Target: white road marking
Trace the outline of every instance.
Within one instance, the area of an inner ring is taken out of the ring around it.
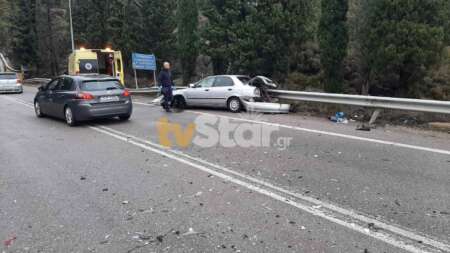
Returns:
[[[368,138],[349,135],[338,133],[319,130],[305,128],[275,123],[268,122],[264,121],[254,120],[241,118],[222,115],[214,114],[203,112],[188,110],[188,112],[196,114],[204,115],[208,115],[230,119],[240,121],[251,123],[263,124],[288,129],[306,132],[310,133],[319,134],[336,137],[344,138],[353,140],[362,141],[379,144],[404,148],[423,151],[441,154],[450,155],[450,150],[439,149],[420,146],[401,143],[390,141],[384,141],[384,140]],[[132,102],[135,104],[149,106],[153,106],[145,103],[138,102]]]
[[[159,144],[119,131],[113,129],[105,126],[96,126],[101,129],[101,130],[126,139],[129,141],[140,142],[180,157],[200,163],[213,168],[219,171],[234,175],[256,184],[287,195],[294,198],[302,200],[308,203],[309,208],[318,211],[315,207],[319,206],[324,209],[328,209],[335,213],[349,217],[352,219],[357,220],[364,224],[373,223],[376,227],[410,239],[417,242],[419,241],[437,248],[444,249],[450,252],[450,245],[445,244],[401,228],[357,213],[355,211],[346,209],[330,203],[296,193],[274,185],[265,181],[243,174],[227,168],[187,154],[177,150],[169,149]],[[364,228],[365,232],[366,235],[366,228]]]
[[[450,252],[450,245],[383,222],[334,205],[329,203],[298,194],[244,174],[239,173],[226,168],[195,157],[190,156],[179,151],[172,150],[162,147],[162,146],[104,126],[90,126],[91,129],[119,140],[158,154],[165,156],[165,157],[190,166],[259,193],[297,208],[311,214],[322,218],[352,230],[366,235],[407,251],[412,252]],[[34,108],[31,104],[14,98],[6,98],[9,100],[17,102],[30,108]],[[380,231],[372,231],[367,229],[367,223],[374,223],[375,227],[380,228]],[[241,179],[225,174],[227,173],[240,177]],[[287,195],[290,199],[282,195]]]

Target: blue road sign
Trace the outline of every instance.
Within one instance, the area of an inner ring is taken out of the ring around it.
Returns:
[[[133,69],[144,70],[156,70],[156,59],[155,55],[149,55],[136,53],[132,53],[132,59]]]

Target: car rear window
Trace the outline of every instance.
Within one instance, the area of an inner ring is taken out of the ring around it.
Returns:
[[[123,89],[122,85],[117,81],[110,80],[106,81],[103,81],[97,80],[95,81],[85,81],[81,83],[80,88],[83,91],[101,91],[119,89]]]
[[[10,80],[17,79],[17,78],[16,74],[4,74],[0,73],[0,80]]]
[[[248,77],[242,76],[238,76],[240,77],[236,77],[244,84],[248,84],[251,79]]]

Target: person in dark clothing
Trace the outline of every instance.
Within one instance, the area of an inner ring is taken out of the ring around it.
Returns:
[[[164,97],[163,98],[162,106],[167,112],[171,112],[170,106],[173,98],[172,88],[173,84],[173,80],[172,75],[170,70],[171,66],[169,62],[165,62],[163,65],[163,68],[159,75],[158,80],[159,85],[161,89],[161,91]]]

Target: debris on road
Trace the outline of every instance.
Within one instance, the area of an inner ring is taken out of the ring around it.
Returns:
[[[9,247],[13,245],[14,241],[18,238],[16,236],[12,236],[12,237],[4,241],[4,245],[5,247]]]
[[[335,112],[337,113],[333,116],[329,117],[329,120],[336,123],[343,124],[348,124],[349,121],[348,120],[345,116],[345,113],[343,112]]]
[[[371,131],[371,127],[365,124],[361,124],[357,126],[356,130],[361,131]]]
[[[81,176],[80,179],[82,181],[86,180],[86,177],[85,176]]]
[[[129,204],[129,201],[125,200],[126,201],[122,201],[123,206],[124,205]]]
[[[190,229],[186,232],[182,234],[182,236],[186,236],[200,234],[197,232],[193,230],[195,229],[192,228],[188,228]]]

